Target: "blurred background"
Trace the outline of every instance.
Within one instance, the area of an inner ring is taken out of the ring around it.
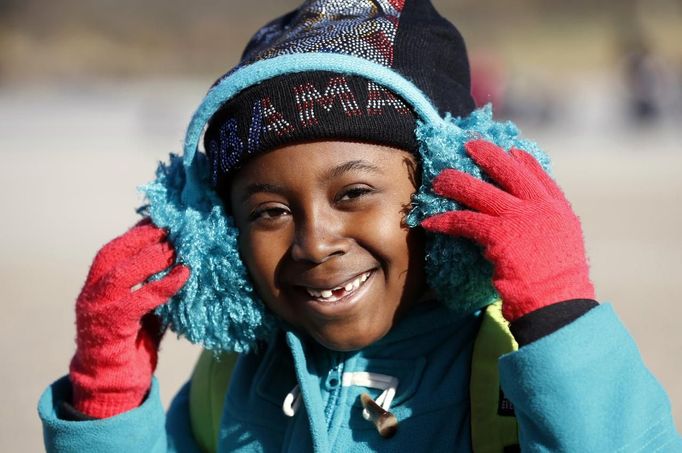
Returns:
[[[6,314],[0,318],[1,358],[0,451],[41,451],[42,439],[35,407],[42,389],[65,372],[74,349],[73,304],[97,248],[137,221],[134,209],[142,203],[135,187],[152,179],[157,162],[180,150],[185,125],[212,81],[235,64],[251,33],[264,23],[298,5],[294,1],[162,0],[55,0],[0,0],[0,282]],[[535,139],[552,156],[556,175],[583,222],[592,271],[600,300],[612,302],[639,345],[645,361],[669,392],[678,429],[682,430],[682,338],[678,322],[682,316],[682,178],[682,0],[558,1],[433,0],[441,12],[458,26],[469,46],[473,76],[473,91],[480,105],[493,101],[497,117],[515,120],[526,136]],[[167,334],[158,369],[165,403],[190,374],[198,349]]]

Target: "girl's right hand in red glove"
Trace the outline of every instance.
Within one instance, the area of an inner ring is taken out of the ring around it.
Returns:
[[[70,366],[70,377],[73,388],[73,406],[82,413],[97,418],[110,417],[137,407],[142,403],[151,384],[151,378],[157,362],[157,353],[162,334],[159,321],[151,311],[164,303],[180,289],[189,277],[189,269],[183,265],[176,265],[164,278],[146,283],[149,277],[164,270],[174,263],[174,251],[167,241],[165,232],[148,221],[144,221],[103,247],[96,256],[76,305],[77,349]]]

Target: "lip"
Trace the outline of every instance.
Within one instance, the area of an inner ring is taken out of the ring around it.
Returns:
[[[355,291],[332,302],[324,302],[310,296],[304,287],[296,287],[297,294],[302,297],[302,305],[323,319],[335,319],[344,316],[354,309],[365,295],[374,282],[374,278],[376,273],[376,268],[371,270],[360,273],[354,277],[346,280],[343,282],[351,281],[366,272],[370,272],[370,274],[365,282]]]

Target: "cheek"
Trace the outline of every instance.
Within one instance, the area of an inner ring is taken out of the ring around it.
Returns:
[[[406,260],[409,271],[406,276],[409,285],[420,287],[424,285],[425,281],[425,249],[426,243],[424,231],[418,228],[416,229],[410,229],[406,238]]]
[[[405,190],[402,195],[385,204],[385,208],[375,218],[373,222],[369,222],[364,225],[367,236],[373,238],[373,248],[382,258],[387,267],[387,279],[391,289],[403,294],[409,298],[414,297],[414,293],[421,290],[425,284],[424,269],[425,239],[423,231],[419,229],[410,229],[405,223],[405,217],[409,209],[410,196],[412,192]]]
[[[356,237],[363,238],[363,246],[379,257],[391,269],[391,274],[404,272],[408,266],[410,250],[410,240],[411,234],[407,227],[403,225],[403,215],[396,203],[386,203],[386,207],[355,221],[359,232]],[[393,274],[386,277],[395,277]]]
[[[268,300],[270,295],[276,290],[277,285],[275,279],[277,268],[289,248],[288,235],[282,234],[273,234],[257,233],[253,234],[248,231],[240,235],[239,242],[240,251],[242,258],[255,285],[255,288],[261,298]]]

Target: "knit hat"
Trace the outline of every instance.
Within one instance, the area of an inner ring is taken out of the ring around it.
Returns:
[[[249,43],[237,68],[281,55],[316,52],[326,52],[359,57],[391,68],[409,79],[427,95],[442,114],[449,113],[455,116],[465,116],[473,110],[474,103],[470,93],[469,67],[464,41],[454,26],[439,15],[428,0],[337,0],[331,1],[309,0],[298,9],[271,22],[256,33]],[[248,88],[224,105],[211,119],[204,137],[204,146],[210,162],[213,183],[219,187],[224,186],[226,177],[245,157],[288,144],[320,140],[351,140],[390,146],[416,152],[418,145],[415,137],[416,117],[405,101],[378,83],[359,76],[319,71],[313,71],[280,76]]]
[[[215,187],[251,155],[294,141],[330,138],[390,143],[412,150],[409,139],[416,139],[421,171],[421,185],[413,199],[414,206],[405,223],[416,228],[426,216],[463,208],[454,201],[438,197],[431,189],[432,180],[446,168],[455,168],[481,179],[485,176],[465,152],[465,143],[474,138],[488,140],[507,150],[515,146],[532,153],[546,169],[550,159],[532,142],[522,139],[514,123],[493,121],[491,108],[472,111],[474,105],[469,94],[469,71],[464,44],[457,30],[437,13],[428,0],[311,0],[295,11],[266,25],[252,38],[239,65],[217,81],[197,109],[187,129],[182,156],[171,155],[170,162],[159,166],[155,180],[143,188],[149,204],[140,210],[166,231],[176,253],[176,261],[191,267],[191,276],[177,295],[155,311],[171,329],[210,350],[248,352],[273,336],[279,322],[259,299],[239,252],[238,232]],[[440,301],[457,313],[470,313],[494,301],[497,296],[491,282],[492,268],[477,245],[465,239],[426,233],[425,268],[428,284]],[[206,130],[207,155],[199,151],[199,143]],[[378,122],[391,127],[378,127],[371,121],[379,116]],[[387,134],[394,126],[399,132]],[[411,115],[403,114],[403,104]]]
[[[209,159],[212,182],[220,194],[229,190],[229,175],[243,164],[249,157],[271,149],[290,144],[324,140],[349,140],[395,147],[416,153],[418,145],[414,132],[416,128],[416,116],[404,101],[384,87],[362,77],[316,71],[277,77],[245,90],[215,114],[209,123],[204,139],[204,146]]]

